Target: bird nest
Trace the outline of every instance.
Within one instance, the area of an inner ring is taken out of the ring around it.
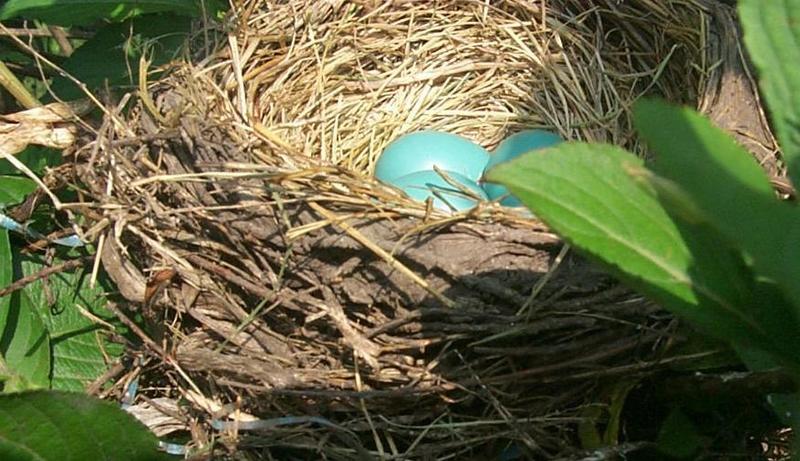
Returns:
[[[676,340],[672,318],[575,256],[542,223],[526,214],[490,203],[453,215],[410,200],[369,177],[378,155],[391,140],[414,130],[433,129],[461,134],[488,148],[520,129],[539,127],[558,132],[565,139],[609,142],[643,153],[631,128],[629,110],[634,99],[649,93],[698,107],[738,135],[768,168],[777,169],[757,102],[733,113],[729,100],[757,101],[742,66],[731,8],[710,0],[596,0],[442,1],[245,0],[229,17],[224,29],[199,29],[187,63],[169,65],[163,77],[109,111],[98,135],[75,152],[77,174],[84,191],[87,238],[97,238],[104,269],[119,289],[120,316],[142,315],[148,328],[137,330],[150,360],[141,375],[150,397],[184,398],[195,445],[208,445],[214,433],[231,449],[246,449],[282,459],[442,459],[553,458],[580,455],[576,426],[599,399],[597,390],[605,381],[651,373],[680,358],[664,359],[667,345]]]

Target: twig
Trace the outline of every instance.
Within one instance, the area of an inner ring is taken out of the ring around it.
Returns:
[[[239,276],[229,269],[209,261],[204,258],[197,255],[187,255],[186,258],[189,262],[196,265],[202,269],[215,274],[236,285],[262,298],[266,299],[273,300],[276,294],[273,290],[267,288],[247,280],[243,277]]]
[[[555,259],[553,263],[545,274],[536,282],[531,291],[530,295],[523,306],[517,313],[518,316],[526,312],[529,319],[532,314],[536,310],[533,306],[537,297],[545,286],[548,283],[560,266],[570,248],[570,244],[564,244]]]
[[[35,274],[23,277],[17,280],[4,288],[0,289],[0,298],[19,290],[30,284],[54,274],[68,271],[84,265],[93,260],[93,256],[84,256],[79,258],[71,260],[59,265],[45,268]]]
[[[164,360],[169,363],[173,363],[173,361],[166,351],[152,339],[134,322],[117,307],[116,303],[108,302],[105,307],[117,316],[117,318],[145,343],[149,347]]]
[[[44,182],[29,168],[12,154],[4,150],[0,150],[0,159],[4,159],[6,160],[32,180],[48,195],[56,209],[59,210],[63,209],[63,204],[60,200]]]
[[[782,370],[772,370],[761,372],[738,372],[722,374],[704,374],[700,373],[666,379],[659,386],[659,395],[668,400],[703,399],[719,395],[735,397],[760,396],[770,394],[792,394],[798,391],[798,384],[791,375]]]
[[[41,28],[32,29],[28,28],[5,28],[4,30],[0,30],[0,36],[12,36],[19,37],[17,36],[38,37],[50,37],[54,34],[49,30]],[[70,30],[69,32],[64,31],[64,36],[68,38],[73,38],[86,39],[91,38],[94,34],[91,32],[78,31],[74,30]]]
[[[48,28],[51,33],[53,38],[55,39],[64,55],[68,57],[74,52],[74,48],[72,46],[66,33],[62,27],[56,26],[48,26]]]
[[[86,392],[90,395],[95,395],[100,392],[104,384],[125,370],[125,366],[120,360],[116,360],[110,368],[86,387]]]
[[[109,301],[105,307],[110,311],[116,315],[118,319],[136,335],[157,355],[166,363],[173,367],[195,392],[202,394],[199,388],[196,384],[186,373],[180,366],[177,361],[152,339],[134,322],[120,310],[116,303]]]
[[[332,224],[341,228],[354,239],[372,251],[378,256],[389,264],[392,268],[397,269],[447,307],[452,308],[456,306],[455,302],[429,285],[427,282],[390,254],[381,248],[356,229],[345,222],[339,217],[324,208],[315,202],[309,202],[310,206],[328,220]]]

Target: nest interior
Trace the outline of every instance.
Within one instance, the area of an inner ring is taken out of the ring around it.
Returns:
[[[243,449],[294,457],[425,459],[510,456],[550,459],[580,453],[576,427],[606,381],[646,375],[665,366],[665,346],[676,340],[674,319],[575,256],[538,220],[490,203],[457,215],[433,211],[370,179],[369,174],[380,151],[398,135],[424,128],[462,134],[490,149],[514,131],[538,126],[559,132],[565,139],[610,142],[645,154],[631,128],[629,112],[633,100],[648,93],[697,107],[737,135],[773,174],[779,173],[775,147],[740,55],[732,9],[715,1],[640,0],[436,1],[245,0],[222,30],[200,30],[189,62],[170,65],[167,75],[111,113],[97,136],[75,152],[77,177],[84,186],[87,238],[99,238],[103,267],[119,288],[123,305],[149,318],[146,347],[161,361],[145,373],[156,395],[177,398],[192,394],[195,444],[207,443],[210,419],[231,423],[221,435]],[[325,418],[308,423],[247,432],[247,421],[295,415]],[[749,110],[731,111],[729,101],[745,99]]]

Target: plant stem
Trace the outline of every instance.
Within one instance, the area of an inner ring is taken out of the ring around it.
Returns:
[[[35,98],[6,65],[1,59],[0,62],[0,84],[26,109],[30,109],[41,106],[41,103]]]
[[[0,36],[9,36],[32,37],[49,37],[53,36],[50,30],[38,28],[12,28],[8,27],[3,30],[0,30]],[[65,33],[67,38],[87,39],[92,37],[94,33],[88,32],[71,30],[71,31]]]
[[[58,26],[48,26],[48,30],[49,30],[61,49],[62,54],[68,58],[74,51],[74,50],[64,29]]]

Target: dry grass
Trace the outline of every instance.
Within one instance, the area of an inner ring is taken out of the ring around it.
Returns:
[[[384,1],[243,1],[225,32],[206,30],[197,35],[221,37],[212,56],[199,55],[192,65],[174,65],[167,79],[143,87],[137,104],[129,104],[124,126],[106,122],[95,139],[74,153],[85,200],[78,206],[88,221],[86,237],[99,239],[104,268],[118,285],[126,308],[139,309],[149,321],[148,331],[139,331],[150,368],[139,369],[148,395],[191,401],[183,416],[196,446],[209,451],[211,437],[220,438],[215,452],[242,450],[255,459],[496,459],[503,452],[539,459],[582,456],[575,425],[597,415],[602,385],[624,377],[636,379],[670,364],[696,358],[664,355],[668,345],[676,341],[673,319],[565,252],[562,243],[538,221],[490,203],[454,216],[431,210],[368,178],[381,148],[401,134],[423,128],[460,133],[490,148],[510,132],[529,127],[547,127],[570,139],[605,141],[641,151],[631,131],[629,111],[632,101],[647,92],[699,106],[717,91],[716,65],[705,46],[714,3],[700,0]]]
[[[703,2],[618,1],[473,1],[401,2],[362,2],[361,8],[344,1],[317,2],[291,1],[266,7],[264,2],[247,2],[242,10],[242,25],[215,74],[241,120],[257,130],[260,123],[279,146],[367,174],[384,146],[402,134],[419,129],[436,129],[464,135],[490,148],[510,133],[529,127],[552,128],[568,139],[605,141],[621,145],[633,145],[628,112],[631,102],[644,93],[658,93],[672,100],[694,102],[701,93],[705,74]]]

